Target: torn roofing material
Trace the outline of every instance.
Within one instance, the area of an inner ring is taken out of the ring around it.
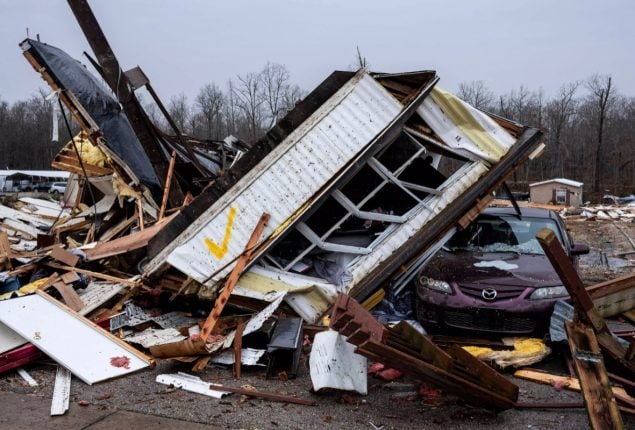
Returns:
[[[119,103],[105,86],[79,62],[60,49],[53,46],[30,39],[26,39],[20,45],[24,52],[32,57],[40,68],[35,69],[42,74],[46,73],[53,79],[55,86],[63,91],[70,91],[103,133],[107,147],[113,151],[122,161],[126,163],[139,180],[151,188],[160,186],[160,182],[127,117],[122,111]]]

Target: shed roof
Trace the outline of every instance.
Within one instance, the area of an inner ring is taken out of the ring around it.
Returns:
[[[69,172],[56,170],[0,170],[0,176],[8,177],[12,176],[17,177],[39,177],[63,178],[67,178],[71,175]]]
[[[574,181],[569,179],[561,178],[555,178],[548,180],[529,184],[529,187],[532,187],[546,184],[554,182],[575,187],[582,187],[584,184],[581,182]]]

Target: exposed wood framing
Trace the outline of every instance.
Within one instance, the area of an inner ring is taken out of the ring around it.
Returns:
[[[591,427],[593,430],[624,429],[624,425],[614,396],[612,392],[600,349],[593,330],[580,323],[565,321],[565,327],[569,340],[569,344],[579,380]]]

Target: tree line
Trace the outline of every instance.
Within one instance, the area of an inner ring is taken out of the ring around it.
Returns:
[[[508,183],[518,190],[528,190],[528,183],[559,177],[571,179],[584,183],[585,199],[596,201],[607,193],[620,195],[635,193],[635,97],[629,97],[619,93],[611,76],[596,74],[583,81],[576,81],[563,84],[553,96],[547,97],[542,89],[531,91],[523,85],[503,95],[495,95],[481,80],[460,84],[457,95],[476,107],[525,124],[540,128],[544,133],[543,140],[547,145],[542,156],[525,164]]]
[[[592,75],[587,80],[564,83],[555,94],[548,97],[542,89],[531,90],[522,85],[502,95],[497,95],[481,81],[464,82],[459,85],[456,95],[478,108],[543,130],[546,149],[542,156],[526,164],[507,182],[516,190],[527,190],[530,182],[562,177],[584,182],[586,199],[598,200],[604,193],[623,195],[635,192],[635,98],[620,94],[610,75]],[[248,143],[253,143],[307,93],[293,82],[287,67],[269,62],[260,71],[238,75],[223,86],[212,83],[202,86],[191,101],[183,93],[172,97],[166,105],[168,111],[181,132],[201,139],[220,140],[231,134]],[[51,142],[53,98],[48,97],[48,92],[42,89],[28,99],[9,103],[0,97],[0,169],[48,169],[52,159],[69,137],[63,123],[59,120],[59,142]],[[145,94],[141,94],[141,100],[151,119],[166,132],[172,131],[157,107]]]
[[[290,73],[285,66],[269,62],[258,72],[250,72],[229,80],[224,89],[213,83],[209,83],[200,88],[194,99],[190,101],[182,93],[170,99],[167,110],[181,132],[200,139],[220,140],[229,135],[233,135],[249,143],[254,143],[269,128],[299,101],[306,94],[299,86],[291,82]],[[145,107],[154,122],[164,129],[169,130],[155,104],[145,102]]]

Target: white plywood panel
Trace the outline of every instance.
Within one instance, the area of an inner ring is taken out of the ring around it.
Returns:
[[[91,384],[127,374],[146,367],[151,364],[149,359],[110,334],[43,293],[36,294],[0,301],[0,320],[60,364],[68,369],[76,376],[87,384]]]

